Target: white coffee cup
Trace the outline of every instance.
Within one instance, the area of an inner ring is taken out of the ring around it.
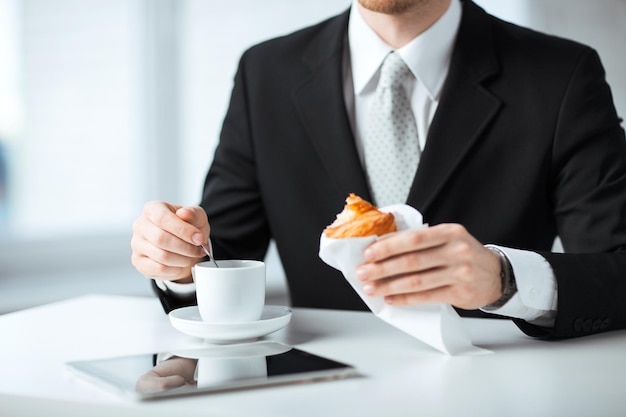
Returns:
[[[261,318],[265,301],[265,288],[266,284],[265,265],[262,261],[244,260],[221,260],[217,262],[218,268],[210,261],[197,263],[192,269],[192,273],[196,286],[196,294],[199,312],[203,321],[214,323],[229,323],[255,321]]]

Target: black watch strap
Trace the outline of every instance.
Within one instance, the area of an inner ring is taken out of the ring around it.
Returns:
[[[506,304],[517,292],[517,287],[513,270],[510,262],[504,252],[496,247],[490,246],[486,247],[499,255],[501,267],[500,275],[502,282],[502,296],[495,302],[481,308],[482,310],[489,311],[497,310]]]

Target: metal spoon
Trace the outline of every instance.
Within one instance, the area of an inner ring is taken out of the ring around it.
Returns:
[[[217,268],[219,267],[217,263],[214,258],[213,253],[212,246],[210,238],[207,240],[207,244],[202,244],[200,245],[203,250],[209,258],[209,259],[215,266]]]

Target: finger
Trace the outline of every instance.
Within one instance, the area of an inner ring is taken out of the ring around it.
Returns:
[[[383,297],[386,304],[393,305],[408,305],[430,303],[441,303],[452,304],[450,297],[450,287],[446,286],[442,286],[434,289],[417,293],[407,293],[390,295]]]
[[[158,228],[192,245],[200,245],[205,241],[205,237],[200,229],[192,224],[180,218],[175,213],[182,207],[160,202],[146,204],[143,215]]]
[[[363,289],[365,293],[371,296],[386,296],[424,292],[453,284],[453,281],[444,268],[438,268],[423,273],[409,274],[385,279],[372,282],[365,283]]]
[[[135,244],[132,249],[144,255],[159,255],[154,252],[157,249],[188,257],[199,258],[203,256],[201,249],[196,244],[191,244],[156,225],[146,217],[143,216],[136,220],[133,226],[133,235]],[[152,248],[146,245],[151,244]]]
[[[437,226],[413,230],[408,230],[396,233],[384,239],[377,240],[368,246],[364,252],[364,258],[369,262],[376,262],[409,252],[431,248],[443,245],[449,240],[449,233],[448,227],[453,225],[439,225]]]
[[[186,248],[191,247],[193,251],[187,254],[182,254],[178,252],[168,250],[155,246],[146,240],[139,237],[136,237],[131,240],[131,247],[133,248],[133,252],[149,258],[161,264],[173,267],[187,267],[197,263],[198,259],[202,258],[204,254],[200,248],[183,243]]]
[[[188,206],[186,207],[182,207],[176,210],[175,214],[180,218],[201,230],[208,229],[208,221],[206,213],[202,207],[196,206]],[[207,234],[208,236],[208,230],[206,230]]]
[[[385,259],[379,262],[366,263],[360,266],[356,272],[358,278],[362,281],[369,281],[382,279],[403,274],[420,272],[443,266],[445,262],[441,252],[441,245],[439,247],[416,251]]]
[[[159,263],[146,256],[133,254],[131,258],[132,263],[135,268],[148,278],[166,280],[177,280],[187,278],[191,275],[191,267],[175,267]]]
[[[396,294],[385,296],[384,300],[387,304],[394,305],[407,305],[429,303],[440,303],[449,304],[467,310],[478,309],[486,304],[473,295],[453,285],[443,286],[430,290],[414,293]]]

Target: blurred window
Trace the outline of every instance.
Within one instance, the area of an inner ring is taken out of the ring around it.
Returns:
[[[315,23],[346,9],[352,1],[233,0],[0,0],[0,279],[6,276],[7,266],[35,259],[43,264],[52,257],[66,264],[123,252],[115,261],[128,264],[130,225],[148,199],[160,199],[191,205],[199,201],[204,175],[213,155],[239,57],[245,48],[260,41]],[[503,18],[582,41],[597,48],[605,64],[619,110],[626,108],[626,59],[620,42],[626,35],[626,4],[621,0],[607,0],[600,3],[589,2],[514,0],[477,0],[479,4]]]

